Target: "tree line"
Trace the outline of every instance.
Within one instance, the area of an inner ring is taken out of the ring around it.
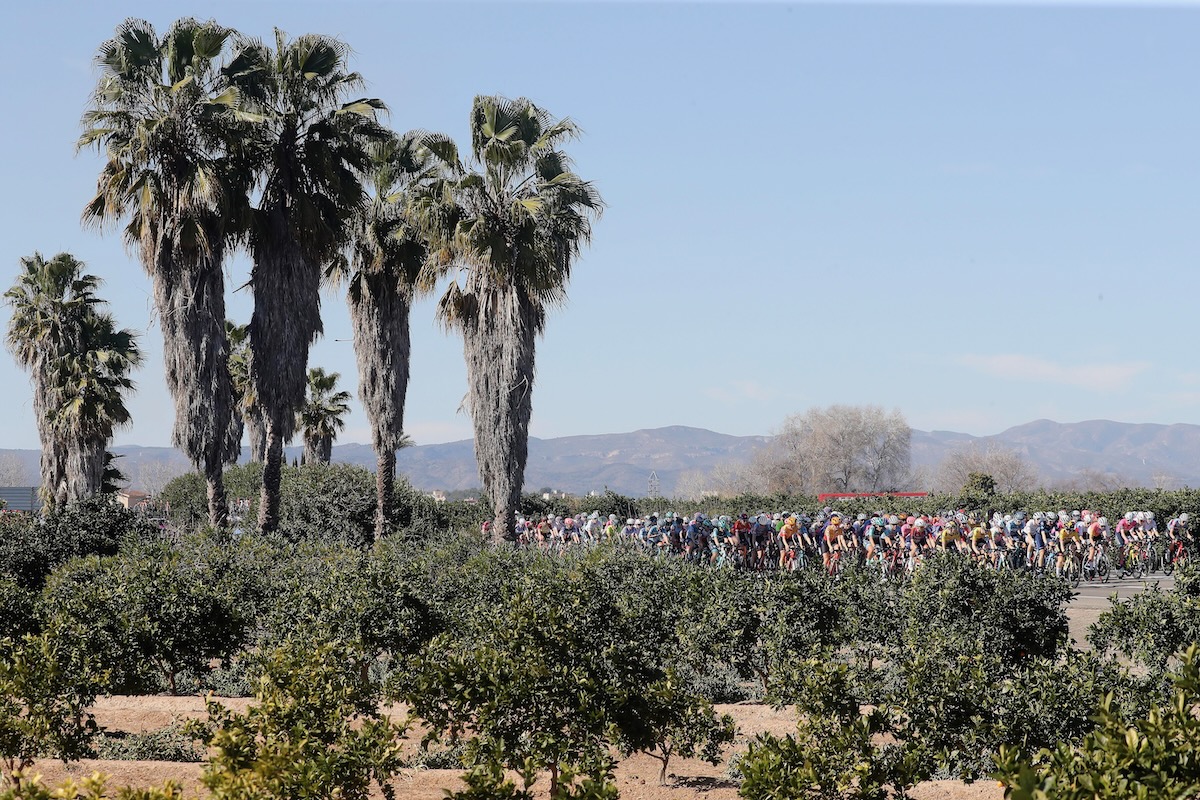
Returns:
[[[403,412],[409,377],[409,308],[415,296],[445,287],[436,311],[442,324],[462,335],[480,475],[493,506],[499,535],[510,533],[523,482],[535,367],[535,347],[550,308],[565,301],[569,275],[603,206],[596,189],[574,173],[563,145],[579,134],[578,127],[523,98],[476,96],[470,111],[471,144],[462,150],[445,135],[423,132],[395,133],[381,124],[388,107],[378,98],[358,97],[365,80],[349,66],[350,48],[339,39],[312,33],[293,38],[278,30],[268,43],[218,24],[185,18],[161,34],[146,21],[129,19],[97,51],[100,76],[83,119],[79,148],[96,148],[104,159],[95,194],[84,206],[83,223],[103,228],[118,225],[150,278],[163,337],[166,381],[176,409],[171,442],[189,458],[206,480],[210,523],[222,527],[229,521],[223,467],[236,461],[244,432],[264,465],[257,526],[266,533],[278,527],[283,444],[292,438],[305,402],[309,348],[322,331],[319,292],[323,282],[346,287],[363,403],[378,459],[376,534],[388,525],[396,450],[404,444]],[[238,249],[250,255],[254,310],[244,332],[226,326],[224,264]],[[42,461],[43,485],[58,486],[56,455]],[[327,450],[332,436],[326,431],[305,444],[316,458]],[[110,436],[120,417],[94,434]]]

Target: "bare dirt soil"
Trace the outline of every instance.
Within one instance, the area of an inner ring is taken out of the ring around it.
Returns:
[[[665,785],[658,784],[659,762],[649,756],[637,755],[620,762],[615,774],[622,798],[630,800],[736,800],[738,787],[727,777],[724,764],[713,766],[697,760],[672,760]],[[147,761],[87,760],[65,766],[58,761],[40,760],[33,771],[41,774],[44,783],[53,786],[69,778],[77,780],[98,771],[109,776],[109,788],[123,786],[150,787],[172,780],[182,785],[186,796],[193,797],[205,794],[199,782],[203,764]],[[141,732],[161,728],[175,720],[205,717],[204,698],[155,696],[139,697],[118,696],[100,699],[93,709],[98,724],[110,731]],[[718,712],[731,714],[737,722],[740,738],[730,753],[744,748],[746,740],[763,731],[781,735],[794,730],[794,714],[757,704],[717,706]],[[406,770],[396,782],[398,796],[413,800],[443,800],[446,789],[462,788],[459,770]],[[918,800],[1000,800],[1004,792],[989,780],[971,785],[955,781],[932,781],[916,787],[911,795]],[[241,711],[250,703],[242,699],[220,701]]]

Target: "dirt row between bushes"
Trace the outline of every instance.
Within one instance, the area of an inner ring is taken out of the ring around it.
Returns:
[[[715,766],[696,760],[672,759],[665,785],[658,784],[659,762],[649,756],[636,755],[620,762],[615,775],[622,799],[633,800],[736,800],[738,787],[727,777],[725,763]],[[150,787],[172,780],[182,785],[187,797],[203,796],[204,791],[199,781],[203,764],[148,761],[85,760],[65,766],[59,761],[41,760],[34,768],[50,786],[69,778],[77,780],[97,772],[110,775],[109,786]],[[97,723],[108,731],[138,733],[160,729],[175,721],[206,716],[203,697],[139,696],[114,696],[100,699],[93,708]],[[777,710],[757,703],[717,706],[719,712],[733,715],[739,730],[738,740],[726,756],[745,749],[746,742],[758,733],[785,734],[794,731],[795,717],[789,710]],[[459,770],[406,769],[396,780],[397,796],[414,800],[443,800],[445,791],[464,788]],[[957,781],[929,781],[914,788],[910,795],[916,800],[1001,800],[1004,791],[990,780],[967,784]],[[1085,646],[1087,630],[1108,603],[1075,601],[1069,608],[1070,634],[1078,646]],[[244,711],[251,702],[247,699],[221,700],[233,710]],[[397,717],[403,710],[391,710]],[[544,782],[538,785],[546,795]]]
[[[737,786],[727,777],[725,764],[715,766],[696,760],[672,759],[665,785],[658,784],[659,762],[649,756],[637,755],[622,761],[617,767],[616,778],[622,799],[633,800],[737,800]],[[86,760],[65,766],[60,761],[39,761],[35,769],[49,786],[70,778],[77,780],[97,772],[110,775],[109,788],[129,785],[148,788],[172,779],[182,785],[186,796],[193,797],[205,794],[199,781],[203,764],[145,761]],[[205,717],[203,698],[155,696],[139,697],[118,696],[100,699],[93,710],[97,723],[107,730],[135,733],[159,729],[176,720]],[[732,714],[739,728],[739,739],[727,755],[745,748],[747,739],[764,732],[781,735],[794,731],[795,717],[789,710],[776,710],[758,703],[717,706],[718,712]],[[444,800],[444,790],[464,788],[458,770],[406,769],[396,780],[397,796],[414,800]],[[1004,794],[991,780],[968,785],[955,781],[932,781],[916,787],[911,794],[917,800],[999,800]],[[235,710],[244,710],[250,703],[245,698],[222,701]],[[543,781],[539,786],[544,797],[546,787]]]

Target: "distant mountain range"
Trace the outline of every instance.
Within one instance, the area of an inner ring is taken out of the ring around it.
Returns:
[[[952,431],[912,431],[913,466],[935,468],[953,448],[974,442],[983,447],[993,444],[1017,451],[1037,469],[1043,485],[1060,484],[1086,473],[1107,473],[1130,485],[1200,486],[1200,425],[1129,424],[1098,420],[1076,423],[1058,423],[1040,419],[991,436],[977,437]],[[529,491],[551,488],[577,494],[607,489],[633,496],[646,496],[652,471],[658,477],[662,493],[670,497],[682,473],[707,470],[727,462],[749,462],[755,450],[769,441],[767,436],[732,436],[682,425],[626,433],[530,440],[525,485]],[[420,489],[462,490],[479,486],[472,440],[410,447],[398,453],[398,471]],[[123,457],[118,464],[137,488],[158,489],[167,478],[187,469],[186,459],[172,448],[126,446],[113,449]],[[373,468],[376,461],[370,445],[344,444],[333,447],[333,460]],[[16,454],[31,480],[37,471],[38,452],[30,450],[0,450],[0,454]],[[301,448],[288,448],[288,460],[298,458]]]

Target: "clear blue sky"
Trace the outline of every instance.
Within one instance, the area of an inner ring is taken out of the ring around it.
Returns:
[[[735,434],[766,434],[788,415],[817,404],[871,403],[900,408],[914,427],[988,434],[1037,418],[1200,423],[1200,370],[1194,345],[1200,262],[1200,6],[1192,4],[737,4],[262,2],[27,3],[9,11],[5,49],[0,283],[9,286],[21,256],[70,250],[101,277],[120,323],[143,330],[148,359],[131,405],[135,421],[117,444],[166,445],[171,422],[148,280],[116,234],[81,230],[78,220],[101,163],[95,153],[73,154],[78,122],[95,79],[93,52],[126,16],[143,16],[161,29],[189,13],[268,38],[272,28],[337,35],[349,42],[372,93],[389,103],[393,128],[441,130],[465,142],[468,109],[475,93],[522,95],[581,124],[586,135],[572,147],[579,173],[596,183],[609,207],[571,281],[569,306],[554,314],[539,348],[532,434],[545,437],[687,424]],[[415,308],[407,427],[419,444],[469,437],[470,421],[457,411],[466,387],[460,341],[437,328],[429,301]],[[37,447],[28,378],[0,355],[1,447]],[[325,295],[326,334],[310,362],[339,372],[353,392],[356,378],[343,298]],[[370,440],[358,403],[342,442]],[[231,298],[230,316],[246,322],[252,301],[245,291]],[[229,288],[245,282],[246,263],[230,265]]]

